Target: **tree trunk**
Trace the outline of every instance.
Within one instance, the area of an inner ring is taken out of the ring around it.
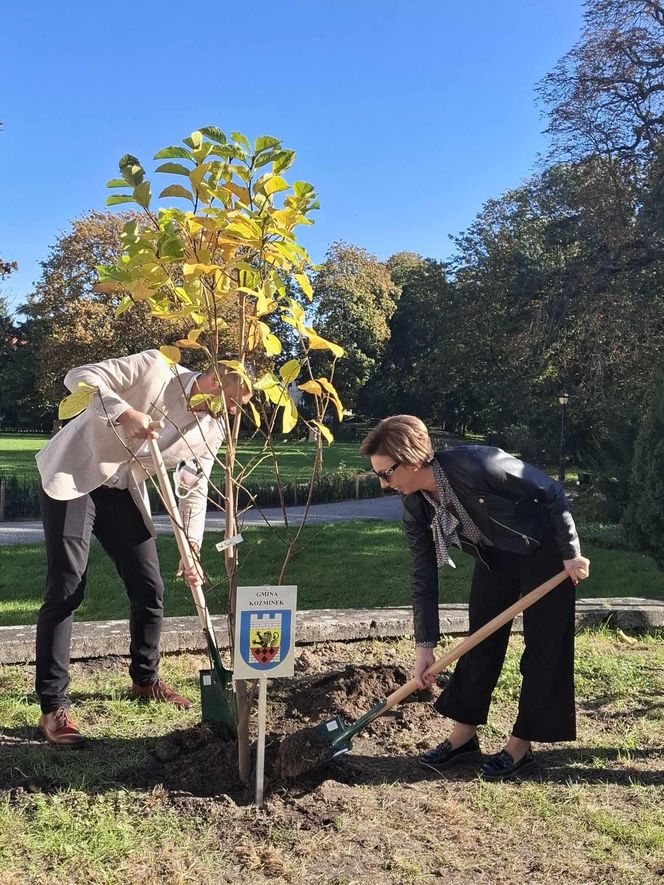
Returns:
[[[252,696],[247,681],[242,680],[235,682],[237,707],[238,773],[241,782],[247,784],[250,778],[249,722]],[[237,500],[233,474],[236,441],[239,430],[239,416],[237,414],[232,433],[228,439],[225,463],[226,468],[225,487],[226,495],[225,528],[225,538],[232,538],[237,532]],[[228,615],[230,636],[231,660],[234,660],[235,644],[235,627],[237,607],[237,584],[238,550],[236,544],[225,549],[225,565],[229,583],[229,608]]]

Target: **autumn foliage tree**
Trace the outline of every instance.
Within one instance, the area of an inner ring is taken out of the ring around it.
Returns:
[[[65,391],[61,381],[72,366],[135,353],[153,346],[155,341],[171,342],[187,329],[183,322],[178,326],[151,315],[148,304],[137,306],[137,315],[116,315],[122,294],[94,290],[98,280],[97,267],[119,261],[123,248],[121,238],[123,228],[134,216],[128,212],[118,215],[111,212],[92,211],[73,221],[70,229],[59,236],[42,264],[41,276],[26,303],[21,309],[25,316],[36,392],[45,404],[56,404]]]

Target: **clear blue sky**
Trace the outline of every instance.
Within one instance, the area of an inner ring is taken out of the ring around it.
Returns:
[[[450,254],[449,236],[467,227],[485,200],[517,184],[532,171],[545,144],[533,86],[579,38],[582,0],[365,0],[256,0],[252,3],[190,3],[148,0],[101,2],[26,0],[3,5],[0,85],[0,256],[18,260],[21,268],[0,290],[15,307],[28,293],[55,238],[84,210],[104,207],[106,180],[115,176],[120,155],[135,153],[149,170],[153,153],[204,125],[279,137],[299,155],[290,176],[311,181],[319,191],[321,206],[315,227],[305,230],[303,241],[317,261],[338,238],[362,245],[384,258],[404,248],[442,259]]]

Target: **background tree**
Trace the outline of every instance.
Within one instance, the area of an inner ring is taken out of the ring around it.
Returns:
[[[171,342],[186,328],[182,322],[179,326],[151,316],[148,304],[138,304],[138,316],[116,315],[122,296],[118,293],[96,291],[94,287],[98,280],[96,266],[112,263],[119,260],[123,250],[121,236],[124,225],[134,216],[128,213],[118,215],[108,212],[91,211],[73,222],[70,230],[59,236],[48,257],[42,264],[41,277],[21,310],[27,318],[26,332],[30,352],[35,389],[45,409],[53,408],[66,392],[61,381],[72,366],[135,353],[153,346],[156,341]]]
[[[551,135],[553,150],[560,156],[580,159],[589,156],[621,156],[648,153],[658,144],[664,133],[664,4],[655,0],[587,0],[584,17],[585,23],[580,41],[541,82],[538,92],[540,100],[547,110],[549,122],[547,132]]]
[[[18,268],[18,265],[16,261],[7,261],[0,258],[0,280],[5,278]]]
[[[636,444],[629,490],[629,497],[624,519],[624,525],[629,538],[636,548],[653,557],[660,568],[664,569],[664,509],[661,504],[664,499],[664,373],[660,371],[652,385]]]
[[[346,406],[353,409],[358,406],[358,394],[365,386],[383,357],[390,334],[389,321],[396,308],[400,292],[399,287],[395,285],[385,264],[361,247],[341,242],[332,245],[327,253],[326,260],[316,275],[313,300],[315,323],[321,334],[342,344],[347,354],[335,371],[335,384]]]
[[[384,357],[362,392],[361,403],[372,414],[383,416],[413,411],[426,417],[437,417],[437,408],[442,388],[433,377],[431,359],[438,351],[443,334],[442,314],[446,289],[445,271],[442,264],[424,259],[420,256],[406,252],[393,255],[386,263],[392,279],[401,290],[399,301],[389,323],[389,339],[385,347]]]

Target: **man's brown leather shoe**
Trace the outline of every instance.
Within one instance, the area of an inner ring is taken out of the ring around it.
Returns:
[[[85,739],[74,725],[70,718],[66,708],[60,708],[55,711],[42,714],[39,720],[38,729],[48,742],[60,748],[73,749],[81,747],[84,743]]]
[[[133,696],[139,699],[152,700],[170,703],[181,709],[187,710],[191,709],[193,705],[189,700],[178,694],[163,681],[163,680],[159,679],[153,683],[143,686],[133,682],[132,689]]]

